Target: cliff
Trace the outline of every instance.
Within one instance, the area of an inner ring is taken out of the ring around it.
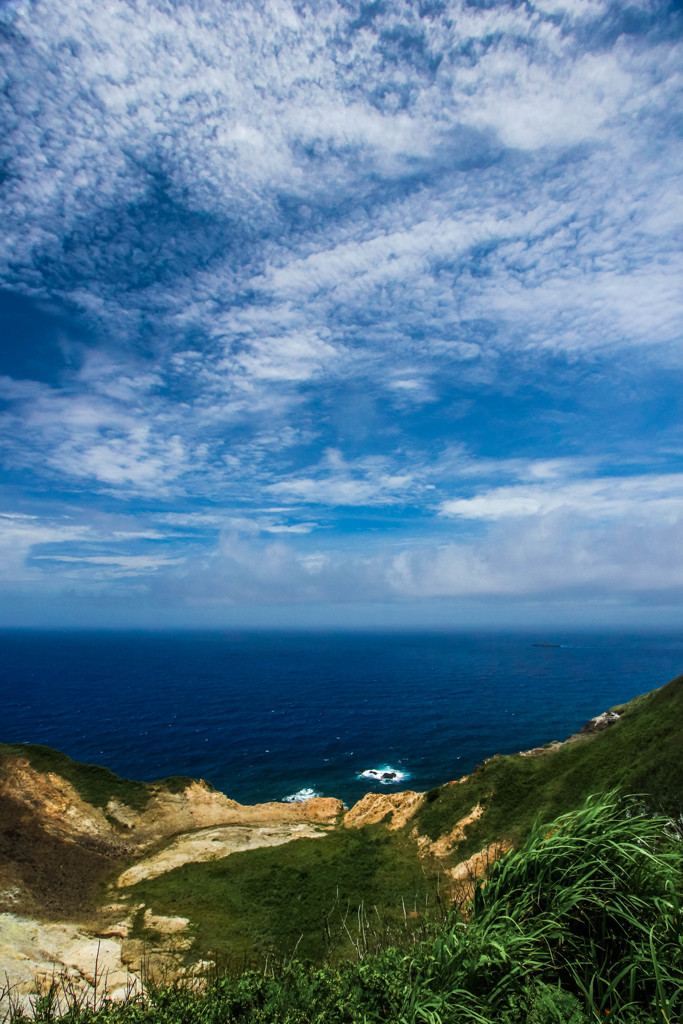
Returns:
[[[282,825],[303,822],[333,823],[343,809],[342,801],[332,798],[314,798],[298,804],[272,803],[241,805],[201,780],[185,780],[182,787],[174,791],[162,782],[146,785],[147,801],[133,806],[118,794],[112,794],[101,807],[89,801],[81,788],[54,771],[39,770],[32,765],[30,748],[23,754],[0,747],[0,800],[14,804],[39,820],[45,831],[59,839],[71,841],[112,856],[137,856],[165,838],[198,829],[223,825],[252,826],[274,824]]]
[[[537,816],[550,820],[581,805],[588,793],[616,788],[641,795],[654,808],[675,816],[683,810],[683,676],[661,688],[598,716],[567,741],[484,761],[473,774],[422,793],[368,793],[345,814],[340,800],[318,798],[299,804],[240,805],[204,782],[182,778],[147,784],[121,779],[103,768],[78,764],[48,748],[0,745],[0,978],[6,971],[22,996],[64,970],[85,990],[93,987],[95,960],[107,974],[110,993],[122,993],[139,977],[144,959],[150,969],[176,974],[221,955],[250,957],[267,942],[314,957],[319,949],[321,906],[329,926],[332,917],[366,905],[399,906],[403,918],[418,917],[418,896],[428,908],[440,900],[467,900],[492,861],[524,840]],[[415,903],[408,916],[405,900]]]
[[[93,989],[96,970],[114,996],[124,993],[137,982],[145,955],[153,964],[152,970],[177,971],[189,941],[182,935],[189,922],[183,917],[158,915],[128,899],[128,887],[191,863],[213,862],[237,852],[282,845],[295,839],[323,837],[344,810],[341,800],[317,797],[299,804],[265,803],[245,807],[201,781],[178,779],[151,785],[126,781],[97,766],[79,765],[55,751],[40,747],[0,745],[0,977],[12,978],[14,997],[27,998],[37,985],[47,985],[54,974],[65,974],[78,988]],[[131,937],[137,911],[142,913],[142,938]],[[149,949],[144,934],[155,937]]]

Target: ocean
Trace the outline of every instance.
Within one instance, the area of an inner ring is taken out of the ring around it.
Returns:
[[[51,745],[78,760],[104,765],[122,776],[148,781],[179,774],[206,779],[240,803],[300,798],[314,794],[341,797],[349,806],[369,790],[427,789],[470,772],[486,757],[525,749],[568,736],[604,709],[661,685],[683,671],[683,634],[542,634],[509,633],[77,632],[0,631],[0,741]],[[562,646],[533,646],[548,641]]]

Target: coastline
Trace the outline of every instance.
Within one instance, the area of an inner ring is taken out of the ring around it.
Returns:
[[[656,786],[666,765],[673,794],[681,792],[679,741],[683,715],[683,676],[595,717],[565,740],[485,759],[474,771],[429,790],[370,791],[347,810],[338,798],[242,805],[202,781],[179,778],[148,784],[121,779],[104,768],[72,762],[54,750],[0,746],[0,806],[5,844],[15,842],[15,856],[7,845],[0,875],[0,970],[17,979],[15,993],[27,1001],[37,985],[47,986],[54,972],[64,971],[74,985],[91,994],[96,981],[92,972],[93,952],[99,950],[112,998],[125,996],[149,968],[175,978],[206,967],[212,956],[195,931],[202,907],[201,885],[210,893],[218,882],[241,892],[243,870],[263,895],[288,863],[294,889],[321,861],[316,851],[333,850],[331,885],[334,892],[335,857],[348,880],[364,878],[363,856],[388,858],[380,877],[391,880],[394,863],[414,863],[421,877],[439,879],[444,896],[461,901],[471,899],[477,882],[495,860],[520,843],[540,812],[550,821],[564,805],[577,806],[591,789],[576,788],[576,778],[601,778],[606,787],[623,774],[622,765],[651,765]],[[199,885],[194,904],[191,887]]]
[[[40,743],[62,750],[80,762],[103,764],[127,778],[151,780],[177,774],[206,779],[243,804],[277,801],[309,788],[324,796],[340,797],[349,807],[372,788],[361,772],[384,765],[410,773],[399,788],[424,790],[470,772],[486,757],[518,751],[568,736],[596,713],[674,676],[683,662],[683,644],[672,644],[670,636],[636,638],[623,634],[563,635],[561,650],[533,649],[530,635],[489,634],[328,636],[112,635],[45,636],[32,633],[3,642],[4,675],[13,682],[7,693],[2,739]]]

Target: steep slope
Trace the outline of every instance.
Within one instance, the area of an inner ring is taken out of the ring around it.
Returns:
[[[369,912],[384,941],[394,928],[421,928],[426,914],[441,914],[449,898],[471,898],[474,883],[503,852],[524,842],[537,816],[547,821],[581,806],[589,794],[619,788],[623,793],[640,794],[647,807],[675,816],[683,809],[683,676],[599,717],[567,741],[508,756],[493,756],[469,776],[422,793],[368,794],[341,818],[341,801],[316,799],[300,805],[272,804],[243,807],[204,783],[182,778],[147,784],[121,779],[101,767],[78,764],[48,748],[0,745],[0,914],[13,919],[22,936],[21,955],[28,964],[26,934],[37,934],[35,964],[43,963],[51,937],[37,923],[70,922],[79,949],[95,936],[115,943],[111,970],[138,969],[143,953],[154,952],[167,971],[204,958],[247,957],[269,949],[312,956],[352,954],[355,941],[369,941],[363,915]]]
[[[274,803],[243,806],[203,782],[181,777],[150,784],[122,779],[102,767],[80,764],[49,748],[0,744],[0,910],[8,888],[14,892],[13,907],[40,904],[47,916],[53,911],[60,917],[73,913],[82,918],[84,905],[102,880],[125,863],[154,855],[175,837],[212,828],[224,830],[217,840],[216,853],[231,846],[231,836],[244,849],[244,830],[259,830],[262,840],[252,845],[268,845],[271,838],[280,842],[300,835],[302,826],[332,825],[343,809],[341,801],[330,798],[315,798],[299,804]]]
[[[622,793],[640,795],[649,808],[677,818],[683,811],[683,676],[679,676],[663,687],[610,710],[612,715],[601,715],[568,741],[513,755],[492,757],[477,768],[472,775],[427,792],[407,826],[433,843],[451,834],[464,819],[471,818],[465,829],[458,832],[447,852],[450,864],[465,860],[494,843],[518,844],[529,834],[533,821],[539,816],[548,821],[560,814],[579,807],[590,793],[619,789]]]

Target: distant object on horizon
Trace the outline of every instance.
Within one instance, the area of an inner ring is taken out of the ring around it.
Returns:
[[[550,648],[560,648],[562,645],[558,643],[542,642],[536,642],[531,645],[535,647]]]

